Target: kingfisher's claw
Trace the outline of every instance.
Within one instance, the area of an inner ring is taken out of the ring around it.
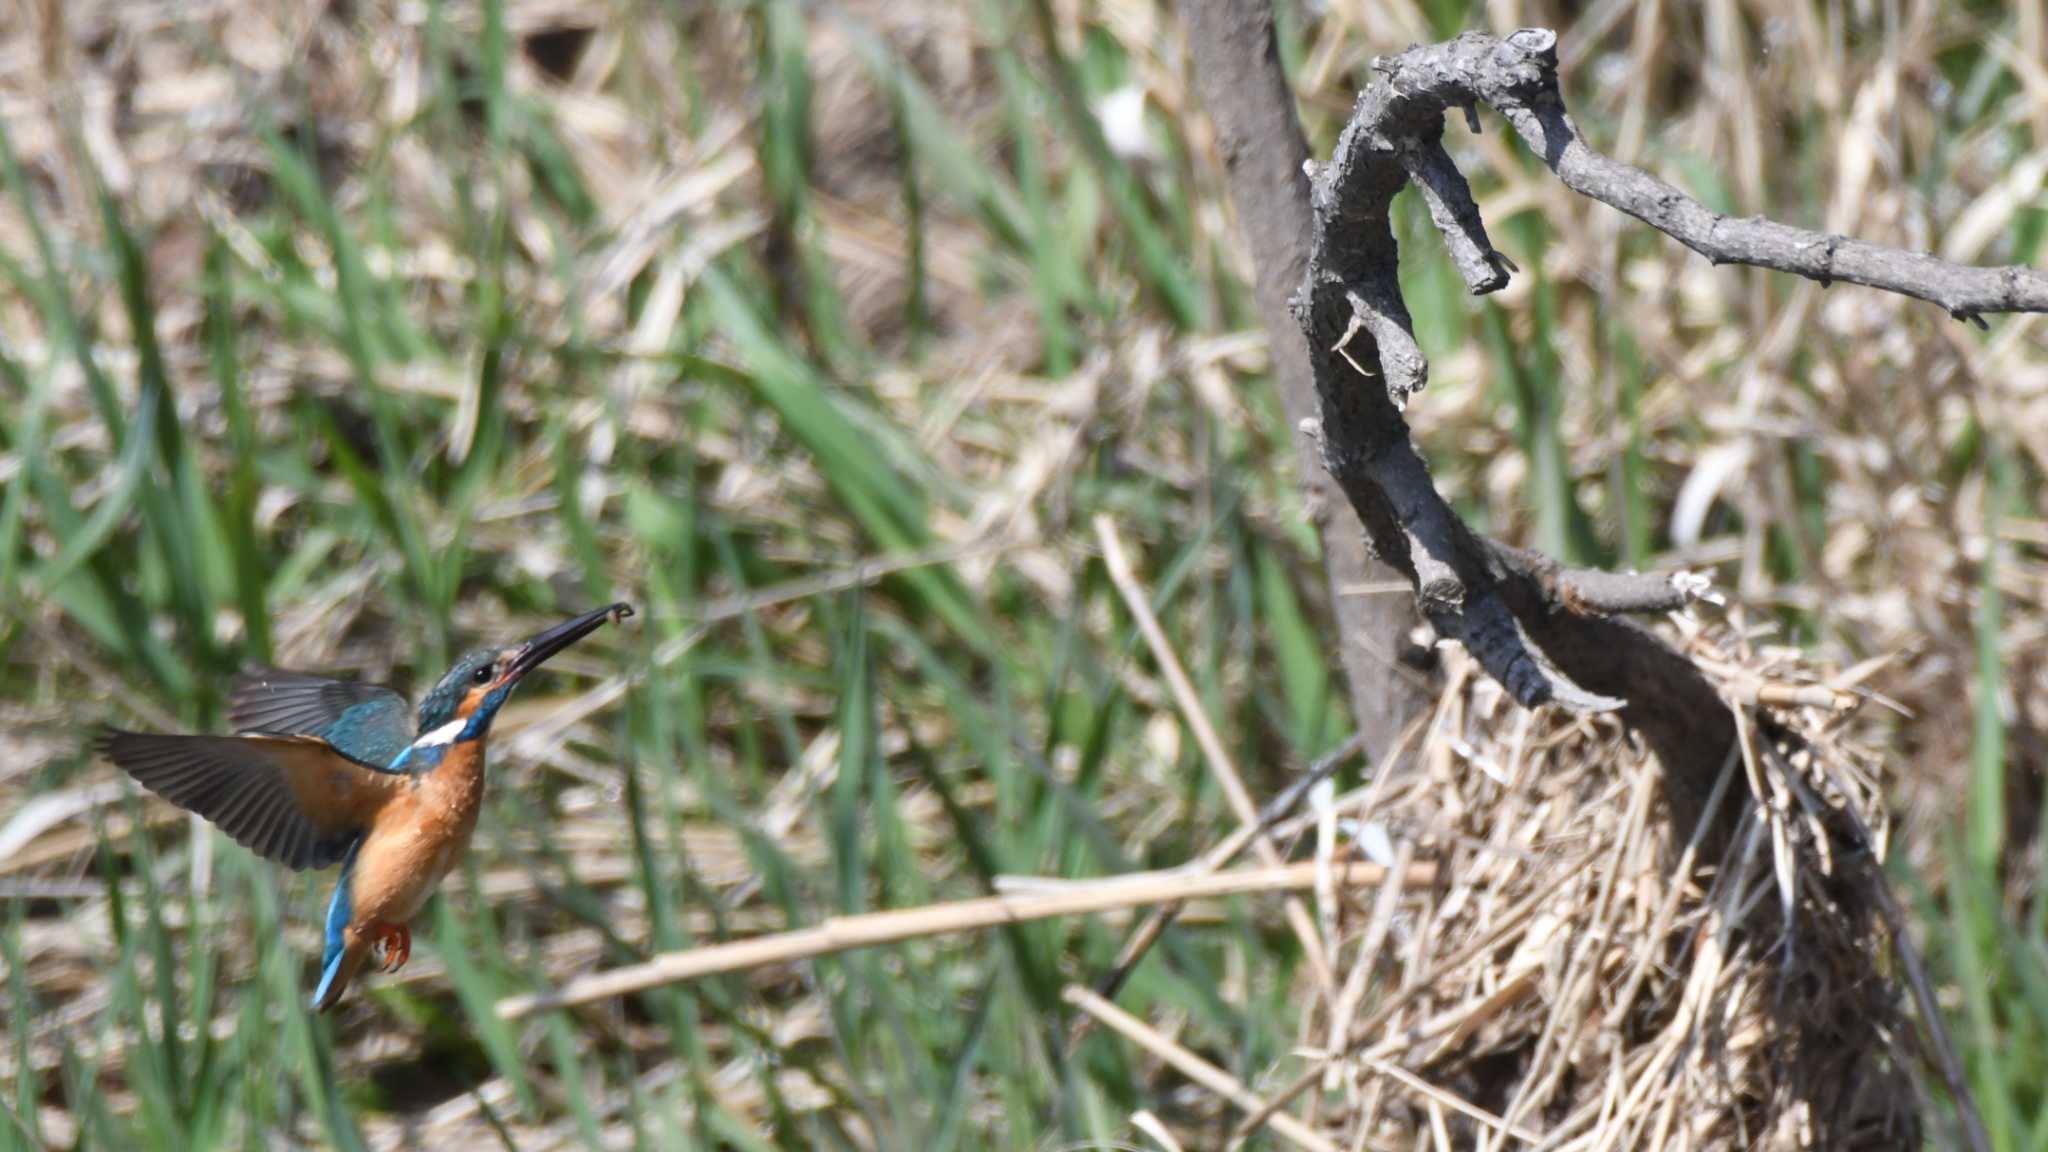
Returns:
[[[411,934],[408,926],[380,921],[370,924],[367,930],[372,935],[373,946],[382,951],[383,959],[379,966],[380,971],[388,973],[396,972],[404,966],[409,959]]]

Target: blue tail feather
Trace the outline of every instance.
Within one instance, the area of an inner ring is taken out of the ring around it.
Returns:
[[[311,1006],[318,1011],[326,1001],[330,990],[340,970],[345,944],[345,931],[352,916],[352,873],[357,849],[361,842],[359,838],[348,847],[342,862],[342,869],[327,913],[322,964],[322,978],[312,997]]]

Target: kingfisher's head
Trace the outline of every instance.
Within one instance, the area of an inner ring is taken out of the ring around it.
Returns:
[[[418,711],[419,731],[424,735],[459,721],[464,722],[457,739],[472,739],[483,735],[500,707],[520,680],[558,652],[599,628],[607,619],[621,619],[633,615],[631,607],[621,602],[574,617],[516,645],[477,649],[462,656],[423,699]]]

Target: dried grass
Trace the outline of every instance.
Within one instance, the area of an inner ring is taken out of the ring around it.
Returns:
[[[1624,309],[1644,367],[1635,407],[1655,564],[1714,568],[1744,615],[1678,636],[1725,688],[1748,736],[1725,786],[1752,806],[1731,842],[1703,848],[1664,818],[1656,764],[1614,722],[1520,712],[1448,652],[1444,692],[1411,752],[1278,831],[1330,862],[1363,854],[1435,867],[1438,883],[1319,895],[1315,933],[1336,989],[1303,980],[1298,1053],[1227,1091],[1238,1106],[1295,1108],[1295,1127],[1337,1147],[1572,1147],[1910,1146],[1922,1122],[1887,934],[1850,844],[1944,826],[1963,788],[1977,692],[1972,622],[1982,558],[1998,549],[2013,760],[2011,860],[2035,851],[2042,731],[2048,731],[2048,522],[2022,511],[1986,535],[1986,470],[1956,446],[1988,427],[2037,472],[2048,470],[2048,327],[2015,317],[1982,343],[1914,303],[1712,269],[1527,171],[1500,139],[1451,129],[1491,222],[1541,214],[1546,311],[1530,274],[1496,301],[1514,343],[1557,350],[1566,473],[1596,524],[1621,524],[1622,374],[1599,320]],[[979,288],[1015,261],[952,204],[927,206],[932,340],[921,361],[903,355],[908,273],[893,157],[875,137],[887,107],[844,29],[872,26],[909,61],[986,165],[1010,164],[985,30],[951,4],[857,3],[815,26],[817,226],[852,323],[878,351],[861,397],[919,437],[939,492],[930,554],[869,561],[815,467],[756,413],[694,429],[645,367],[681,325],[681,302],[719,252],[768,244],[743,21],[720,5],[693,16],[691,41],[617,3],[508,0],[513,89],[549,103],[599,216],[566,284],[528,177],[492,186],[518,249],[507,283],[535,349],[578,338],[619,365],[560,413],[590,463],[579,492],[603,505],[610,445],[690,438],[712,511],[747,529],[766,556],[817,572],[782,589],[730,589],[638,671],[568,700],[529,700],[507,734],[505,787],[553,793],[549,835],[625,940],[652,934],[619,815],[616,751],[591,717],[741,619],[791,669],[830,667],[806,599],[941,561],[980,585],[999,567],[1091,639],[1117,636],[1111,607],[1075,588],[1083,464],[1156,483],[1159,537],[1201,539],[1217,498],[1204,479],[1237,459],[1244,519],[1279,541],[1300,535],[1302,513],[1251,393],[1264,356],[1259,336],[1175,331],[1143,295],[1113,225],[1089,219],[1087,276],[1121,311],[1074,321],[1088,348],[1071,374],[1042,375],[1042,330],[1025,294]],[[450,186],[478,175],[397,129],[420,109],[423,5],[18,0],[0,11],[0,115],[66,247],[100,243],[87,158],[146,234],[168,376],[212,476],[229,460],[194,292],[210,231],[260,276],[271,259],[249,226],[279,195],[249,108],[295,108],[344,209],[376,178],[400,208],[371,258],[419,320],[457,347],[476,270],[451,234]],[[1942,52],[1985,31],[1953,6],[1909,2],[1890,34],[1839,6],[1590,4],[1575,26],[1546,4],[1487,5],[1489,20],[1559,26],[1581,118],[1624,158],[1680,179],[1719,172],[1731,207],[1988,260],[2039,195],[2048,116],[2038,18],[1998,46],[2027,85],[1954,128],[1935,100]],[[179,726],[53,608],[7,612],[23,691],[0,706],[0,807],[54,794],[78,806],[0,856],[0,883],[25,885],[21,957],[41,1003],[26,1058],[54,1077],[66,1034],[113,1075],[113,1108],[136,1108],[117,1076],[140,1030],[111,1025],[107,894],[89,872],[96,843],[127,844],[130,814],[106,809],[105,776],[69,776],[82,700],[116,700],[162,729]],[[1508,535],[1533,541],[1532,460],[1461,301],[1418,303],[1435,374],[1409,413],[1448,492]],[[1203,240],[1194,272],[1244,271],[1168,13],[1148,2],[1054,3],[1064,35],[1088,12],[1191,155],[1145,173],[1185,195]],[[798,866],[823,868],[829,852],[812,801],[838,771],[834,700],[796,676],[742,686],[709,702],[707,772],[734,768],[746,713],[786,713],[803,741],[756,821]],[[345,549],[275,623],[281,660],[378,676],[418,656],[385,605],[389,556]],[[1184,696],[1133,664],[1116,669],[1148,738],[1118,749],[1101,817],[1139,847],[1180,811]],[[684,788],[674,868],[720,900],[684,914],[693,935],[769,933],[785,924],[738,832]],[[563,915],[523,833],[486,834],[481,894],[530,936],[533,968],[556,981],[609,963],[610,942]],[[1432,35],[1416,3],[1327,5],[1300,69],[1313,131],[1340,123],[1369,57]],[[501,1120],[515,1089],[497,1075],[426,1106],[369,1120],[373,1147],[566,1146],[580,1134],[559,1115]],[[555,577],[570,565],[537,434],[465,538],[479,569]],[[268,305],[244,314],[247,392],[266,435],[283,431],[294,398],[348,393],[346,358]],[[810,1067],[762,1067],[726,1024],[700,1033],[720,1104],[764,1132],[778,1113],[838,1115],[870,1147],[879,1135]],[[575,1040],[623,1057],[628,1080],[590,1103],[605,1138],[625,1141],[636,1100],[695,1075],[646,1019],[620,1014]],[[55,364],[48,419],[83,503],[103,493],[113,462],[79,373]],[[764,969],[745,988],[760,1034],[789,1049],[832,1036],[829,997],[816,980]],[[404,1079],[439,1058],[425,1025],[364,1009],[338,1021],[348,1067]],[[966,874],[938,797],[911,788],[899,807],[916,858],[948,881]],[[137,365],[107,278],[78,278],[82,309],[107,318],[95,351],[127,398]],[[889,712],[883,753],[960,742],[962,721],[922,697]],[[26,365],[51,361],[52,338],[33,300],[0,291],[0,341]],[[546,355],[514,360],[503,402],[524,427],[553,409]],[[464,403],[472,372],[389,368],[379,384],[401,398]],[[1217,648],[1216,695],[1243,699],[1271,675],[1251,646]],[[567,74],[555,76],[532,46],[560,31],[588,35]],[[1163,1065],[1183,1068],[1178,1019],[1138,1022]],[[280,485],[262,514],[282,534],[318,521]],[[1198,1146],[1191,1116],[1143,1113],[1132,1125]],[[0,252],[33,251],[29,222],[0,201]],[[449,974],[425,954],[401,978],[445,1001]],[[1767,645],[1766,612],[1796,622],[1806,658]],[[308,231],[294,251],[332,283],[332,252]],[[1040,143],[1055,174],[1077,161],[1052,121]],[[502,612],[465,603],[457,622],[478,634],[503,626]],[[1827,151],[1790,157],[1773,142],[1795,126]],[[476,36],[476,5],[448,4],[455,34]],[[46,1106],[46,1134],[78,1133],[59,1101]],[[620,573],[642,563],[630,542],[606,541]],[[1930,833],[1902,853],[1938,875]],[[995,788],[977,779],[957,799],[980,812]],[[193,837],[195,885],[211,875],[206,837]],[[246,918],[203,929],[251,946]],[[1002,1101],[977,1100],[977,1125],[999,1127]],[[291,921],[290,946],[315,950],[313,925]],[[626,289],[639,277],[652,302],[630,317]],[[1208,1094],[1187,1108],[1196,1122],[1226,1111]],[[1279,770],[1243,764],[1254,790]]]
[[[1716,850],[1701,829],[1673,828],[1662,808],[1658,764],[1609,717],[1578,719],[1548,709],[1527,714],[1458,660],[1413,767],[1330,802],[1354,843],[1389,845],[1437,864],[1441,882],[1391,915],[1347,916],[1333,946],[1348,977],[1336,1008],[1304,1013],[1301,1071],[1268,1098],[1279,1107],[1302,1095],[1321,1127],[1340,1147],[1405,1148],[1447,1131],[1457,1146],[1575,1148],[1904,1148],[1919,1138],[1909,1034],[1866,853],[1882,854],[1889,836],[1881,762],[1853,714],[1837,707],[1756,705],[1755,698],[1842,691],[1787,654],[1755,652],[1734,628],[1690,626],[1689,647],[1722,682],[1745,738],[1717,788],[1747,810],[1733,838]]]

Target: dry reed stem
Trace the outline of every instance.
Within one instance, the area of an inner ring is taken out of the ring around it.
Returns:
[[[1127,875],[1092,881],[1051,881],[1052,888],[1025,895],[1003,895],[827,919],[813,927],[664,954],[646,962],[580,978],[552,991],[505,998],[496,1005],[501,1018],[514,1019],[540,1011],[582,1004],[721,973],[815,958],[849,950],[1030,921],[1192,899],[1269,892],[1296,892],[1313,886],[1317,867],[1312,861],[1240,873],[1202,874],[1178,870]],[[1336,878],[1343,887],[1375,886],[1386,880],[1386,868],[1356,861],[1342,866]],[[1421,864],[1411,866],[1407,883],[1428,885],[1437,874],[1434,865]]]
[[[1361,1062],[1383,1075],[1399,1082],[1426,1097],[1432,1106],[1444,1106],[1476,1120],[1499,1133],[1512,1136],[1528,1144],[1539,1144],[1543,1137],[1516,1126],[1503,1118],[1476,1106],[1456,1095],[1428,1082],[1405,1069],[1381,1059],[1367,1055],[1361,1057]]]
[[[1384,1028],[1394,1015],[1482,954],[1503,946],[1521,932],[1540,907],[1557,897],[1553,892],[1541,889],[1526,894],[1521,903],[1503,915],[1492,931],[1436,962],[1429,970],[1405,984],[1364,1021],[1352,1029],[1342,1050],[1326,1053],[1271,1100],[1271,1107],[1281,1108],[1318,1083],[1329,1067],[1361,1050]],[[1426,1040],[1457,1027],[1464,1020],[1464,1011],[1455,1011],[1450,1019],[1440,1017],[1406,1032],[1386,1037],[1369,1052],[1390,1051],[1413,1040]],[[1239,1133],[1248,1131],[1264,1118],[1254,1113],[1240,1126]]]
[[[1092,522],[1111,579],[1137,624],[1172,693],[1175,703],[1196,739],[1211,773],[1242,826],[1258,827],[1260,813],[1162,627],[1153,612],[1112,519],[1099,513]],[[1302,947],[1326,1002],[1333,1002],[1337,992],[1337,980],[1316,924],[1303,899],[1290,895],[1285,902],[1285,914]],[[1255,835],[1251,845],[1262,863],[1270,868],[1283,863],[1279,848],[1267,836]]]
[[[1323,757],[1264,807],[1256,824],[1242,824],[1186,869],[1192,874],[1208,874],[1228,865],[1256,838],[1266,837],[1310,792],[1364,747],[1364,734],[1356,733]],[[1166,904],[1155,907],[1126,939],[1109,971],[1096,985],[1097,994],[1113,1000],[1126,979],[1181,910],[1179,904]],[[1090,1017],[1079,1018],[1067,1037],[1070,1050],[1086,1037]],[[1411,737],[1415,727],[1412,723],[1389,751],[1389,759],[1395,758]],[[1397,862],[1390,879],[1396,879],[1405,870],[1406,860]],[[1319,876],[1317,886],[1318,900],[1322,900],[1325,877]]]
[[[1177,1069],[1184,1075],[1241,1110],[1262,1116],[1266,1125],[1298,1147],[1315,1152],[1342,1152],[1337,1144],[1289,1114],[1272,1111],[1264,1100],[1231,1074],[1206,1061],[1082,985],[1068,985],[1062,996],[1067,1002]]]

